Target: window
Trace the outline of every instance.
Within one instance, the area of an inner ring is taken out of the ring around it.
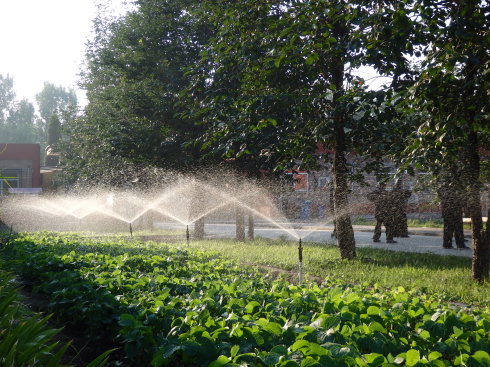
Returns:
[[[294,190],[297,191],[308,191],[309,186],[308,183],[308,173],[304,172],[298,172],[293,174],[294,186]]]
[[[305,171],[287,171],[286,174],[290,178],[292,178],[292,182],[294,191],[298,191],[303,192],[309,191],[308,173]]]
[[[9,188],[17,188],[21,187],[22,177],[22,169],[0,169],[0,195],[5,195],[8,191]]]

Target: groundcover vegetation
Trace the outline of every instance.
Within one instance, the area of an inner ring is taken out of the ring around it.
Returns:
[[[77,237],[58,237],[46,235],[16,236],[1,251],[13,270],[21,276],[27,286],[49,297],[48,311],[66,324],[67,329],[81,331],[87,339],[105,346],[112,344],[121,348],[112,357],[112,365],[137,366],[373,366],[490,366],[490,316],[484,308],[459,307],[444,303],[433,297],[399,287],[390,290],[362,285],[347,285],[331,280],[321,284],[295,285],[249,268],[241,267],[214,254],[150,243],[98,242]]]
[[[5,367],[70,367],[65,362],[71,358],[66,353],[71,344],[56,341],[56,335],[61,331],[48,327],[49,316],[42,317],[37,314],[31,312],[21,304],[21,297],[17,282],[12,276],[3,270],[4,264],[0,262],[0,366]],[[111,350],[107,350],[85,366],[88,367],[103,367]]]

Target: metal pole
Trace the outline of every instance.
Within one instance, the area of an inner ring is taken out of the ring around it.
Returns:
[[[189,225],[187,225],[186,228],[186,242],[187,246],[189,246],[190,240]]]
[[[133,238],[132,224],[130,221],[129,226],[131,238]]]
[[[299,284],[301,284],[303,279],[303,268],[302,270],[303,264],[303,253],[302,241],[300,237],[299,240],[299,245],[298,249],[299,261]]]

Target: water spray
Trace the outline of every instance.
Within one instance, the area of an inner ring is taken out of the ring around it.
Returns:
[[[133,238],[132,224],[133,223],[129,222],[129,227],[131,238]]]
[[[299,260],[299,284],[301,284],[303,279],[303,252],[302,241],[300,237],[299,240],[298,252]]]
[[[189,246],[190,240],[189,225],[187,225],[186,228],[186,242],[187,246]]]

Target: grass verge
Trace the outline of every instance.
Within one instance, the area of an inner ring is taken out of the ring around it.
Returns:
[[[357,248],[358,258],[352,261],[348,261],[340,259],[338,248],[332,245],[305,243],[303,253],[303,268],[306,274],[312,277],[331,278],[339,279],[346,283],[369,284],[389,288],[401,286],[408,288],[416,288],[431,294],[435,294],[452,301],[484,305],[490,303],[490,283],[478,284],[471,279],[471,258],[400,252],[369,248]],[[280,240],[257,239],[249,242],[238,242],[230,240],[217,240],[191,241],[190,248],[195,248],[206,251],[215,251],[227,258],[246,264],[252,264],[269,266],[297,272],[298,266],[298,256],[297,243]]]

